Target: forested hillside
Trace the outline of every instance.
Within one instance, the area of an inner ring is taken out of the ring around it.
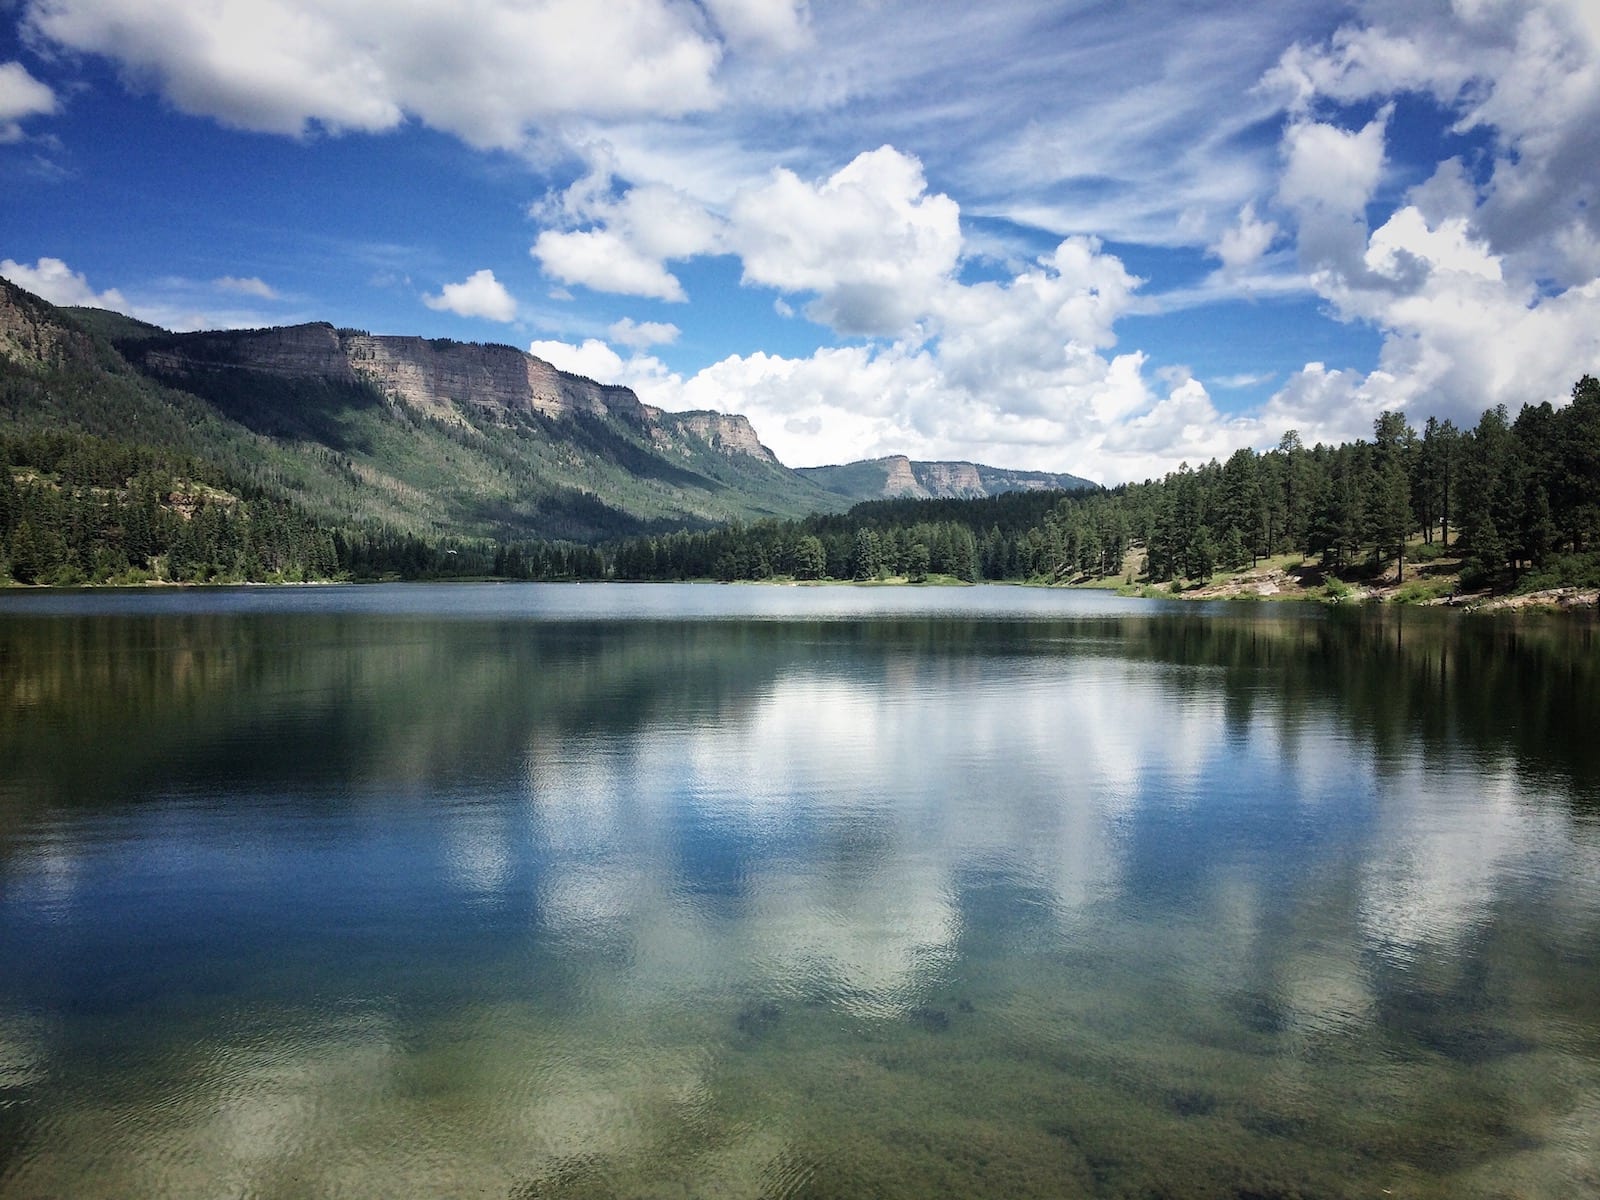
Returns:
[[[1183,467],[1159,481],[1079,492],[1016,492],[979,499],[882,500],[791,519],[749,517],[839,502],[773,461],[745,426],[716,414],[651,415],[627,394],[577,379],[594,411],[519,411],[448,400],[426,413],[363,380],[259,370],[261,351],[222,334],[196,343],[102,312],[80,322],[0,280],[0,580],[50,584],[371,578],[962,580],[1148,584],[1203,580],[1269,556],[1298,555],[1336,578],[1404,577],[1411,566],[1450,556],[1463,585],[1501,589],[1600,583],[1600,382],[1586,375],[1573,388],[1571,405],[1488,410],[1469,431],[1430,418],[1418,433],[1399,412],[1380,415],[1371,440],[1307,448],[1291,430],[1272,451],[1239,450],[1225,462]],[[308,327],[266,333],[276,354],[286,338],[363,339],[389,354],[402,340]],[[430,354],[455,355],[454,344],[428,344]]]
[[[614,551],[614,571],[628,578],[761,578],[780,573],[802,578],[922,577],[930,572],[962,578],[1081,582],[1112,578],[1148,583],[1204,579],[1272,555],[1294,554],[1317,562],[1333,576],[1405,575],[1408,561],[1462,557],[1464,586],[1505,588],[1600,583],[1600,383],[1587,375],[1574,386],[1570,406],[1526,405],[1513,421],[1501,407],[1486,412],[1470,431],[1430,418],[1419,435],[1399,412],[1380,415],[1371,441],[1307,448],[1291,430],[1271,452],[1240,449],[1225,462],[1183,467],[1161,480],[1086,493],[1008,496],[979,501],[896,501],[858,505],[843,516],[628,541]]]
[[[558,575],[601,570],[592,543],[627,534],[718,525],[731,519],[792,515],[844,504],[776,462],[743,418],[716,413],[663,413],[641,404],[631,392],[563,373],[513,348],[366,335],[324,326],[178,336],[102,310],[60,310],[0,278],[0,579],[48,583],[324,578],[339,573],[419,574],[471,564],[487,574],[498,542],[538,541],[540,571]]]
[[[1315,556],[1334,570],[1392,571],[1403,577],[1408,559],[1434,557],[1448,547],[1463,558],[1468,586],[1600,581],[1600,381],[1586,375],[1574,386],[1570,406],[1528,405],[1513,420],[1503,407],[1486,411],[1470,431],[1429,418],[1420,434],[1397,412],[1378,417],[1372,440],[1307,449],[1291,431],[1272,452],[1238,451],[1225,463],[1181,470],[1159,481],[1119,489],[1109,497],[1115,517],[1108,527],[1091,506],[1062,503],[1041,528],[1052,576],[1114,571],[1115,540],[1123,528],[1144,546],[1143,573],[1148,580],[1196,579],[1281,552]]]

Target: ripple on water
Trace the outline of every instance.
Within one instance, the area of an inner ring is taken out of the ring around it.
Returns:
[[[0,971],[0,1197],[637,1196],[1281,1196],[1549,1197],[1600,1193],[1593,1153],[1600,1083],[1595,1047],[1600,850],[1574,785],[1593,757],[1531,718],[1510,732],[1478,716],[1481,698],[1385,637],[1382,653],[1321,617],[1105,615],[1062,625],[1030,607],[1073,603],[1041,592],[1014,621],[897,611],[859,622],[860,595],[841,592],[792,625],[751,589],[689,593],[730,620],[672,621],[669,591],[594,594],[645,618],[593,620],[573,588],[550,601],[559,620],[524,620],[533,593],[449,591],[384,622],[371,592],[351,593],[308,630],[216,608],[201,628],[136,619],[165,649],[121,649],[102,626],[0,631],[31,700],[0,733],[29,782],[5,781],[0,916]],[[1585,658],[1494,660],[1474,656],[1535,712],[1585,710]]]

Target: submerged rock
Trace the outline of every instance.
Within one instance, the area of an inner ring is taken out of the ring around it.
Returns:
[[[1483,1065],[1513,1055],[1529,1053],[1538,1047],[1530,1040],[1502,1030],[1479,1026],[1452,1027],[1441,1025],[1418,1034],[1417,1040],[1424,1046],[1460,1064],[1471,1066]]]
[[[1172,1089],[1167,1092],[1164,1098],[1165,1105],[1171,1112],[1184,1117],[1205,1116],[1213,1112],[1217,1106],[1216,1097],[1210,1093],[1194,1089]]]
[[[950,1018],[947,1010],[925,1006],[920,1006],[909,1013],[912,1020],[930,1032],[942,1032],[948,1030],[950,1023]]]
[[[753,1001],[745,1003],[735,1019],[735,1026],[739,1032],[752,1036],[763,1036],[771,1032],[782,1019],[783,1010],[777,1002],[769,1000],[759,1002]]]
[[[549,1172],[544,1176],[522,1180],[512,1186],[506,1200],[590,1200],[604,1200],[615,1194],[605,1175],[603,1162],[596,1156],[587,1154],[563,1158],[555,1162]]]

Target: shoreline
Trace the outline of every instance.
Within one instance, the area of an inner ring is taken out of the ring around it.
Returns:
[[[1104,592],[1131,599],[1292,603],[1313,603],[1332,607],[1391,605],[1424,608],[1449,608],[1465,614],[1502,612],[1585,613],[1600,614],[1600,589],[1564,586],[1522,593],[1482,591],[1444,595],[1402,595],[1407,585],[1341,584],[1331,595],[1324,586],[1286,582],[1282,571],[1247,572],[1202,584],[1173,588],[1171,584],[1131,584],[1108,579],[1091,582],[1048,583],[1026,580],[965,581],[949,576],[914,582],[902,577],[867,580],[836,579],[802,580],[780,577],[757,580],[688,579],[684,580],[576,579],[531,580],[489,576],[424,579],[348,579],[212,582],[149,580],[138,583],[86,583],[63,586],[0,582],[0,595],[87,591],[160,592],[192,590],[306,588],[404,583],[435,584],[482,583],[505,584],[534,583],[559,585],[672,584],[814,588],[912,588],[996,586]]]

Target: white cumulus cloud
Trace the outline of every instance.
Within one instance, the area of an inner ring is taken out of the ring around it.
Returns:
[[[1210,252],[1223,263],[1224,270],[1235,272],[1254,267],[1267,252],[1280,232],[1276,224],[1258,217],[1253,203],[1247,203],[1241,210],[1236,223],[1225,230]]]
[[[400,5],[310,0],[210,0],[206,3],[153,5],[144,0],[30,0],[24,22],[31,37],[117,62],[131,84],[156,88],[180,110],[244,129],[299,135],[311,129],[379,131],[395,128],[409,115],[479,147],[521,148],[535,132],[573,117],[679,116],[712,108],[720,102],[715,76],[724,48],[692,7],[667,0],[474,0],[466,5],[427,0]],[[759,12],[738,28],[759,31]]]
[[[677,340],[681,332],[675,324],[656,322],[636,322],[630,318],[623,318],[611,325],[607,330],[610,340],[635,350],[641,350],[653,345],[671,344]]]
[[[1315,289],[1341,318],[1375,327],[1382,337],[1378,366],[1365,373],[1310,363],[1274,398],[1262,418],[1314,429],[1330,439],[1365,435],[1376,412],[1397,407],[1472,424],[1489,405],[1564,400],[1579,373],[1600,369],[1600,11],[1584,0],[1532,0],[1524,4],[1453,4],[1448,10],[1381,0],[1362,7],[1363,21],[1340,28],[1325,45],[1295,45],[1265,80],[1293,114],[1282,140],[1284,168],[1276,199],[1295,217],[1299,257]],[[1484,139],[1490,170],[1473,172],[1459,157],[1446,158],[1370,233],[1365,214],[1385,167],[1391,97],[1406,92],[1427,96],[1454,120],[1455,132]],[[1380,102],[1379,116],[1355,130],[1309,115],[1335,105]]]
[[[489,269],[480,269],[461,282],[445,285],[439,295],[425,295],[422,302],[435,311],[448,311],[464,317],[478,317],[499,322],[509,322],[515,319],[517,308],[516,300]]]
[[[1302,265],[1312,271],[1323,269],[1350,270],[1360,263],[1368,233],[1364,210],[1380,180],[1384,160],[1385,132],[1390,112],[1386,109],[1358,131],[1348,131],[1331,124],[1299,120],[1286,129],[1283,139],[1285,167],[1278,189],[1278,201],[1296,214],[1298,224],[1298,248]]]
[[[561,370],[609,384],[619,383],[626,369],[623,359],[602,340],[591,337],[578,345],[555,340],[534,340],[528,347],[528,353],[549,363]]]
[[[920,161],[889,146],[861,154],[823,182],[813,184],[780,167],[762,184],[742,190],[732,203],[728,244],[741,258],[745,282],[816,295],[806,314],[847,334],[891,335],[905,332],[923,313],[929,294],[952,274],[962,249],[958,204],[946,195],[929,194]]]
[[[533,215],[547,224],[530,250],[546,274],[564,283],[579,283],[596,290],[680,302],[688,299],[682,285],[666,264],[708,254],[733,253],[741,260],[743,283],[814,297],[804,311],[814,320],[850,335],[892,336],[908,331],[926,315],[934,293],[948,282],[958,262],[962,245],[958,204],[947,196],[929,193],[920,161],[889,146],[861,154],[828,177],[813,183],[782,167],[735,193],[722,217],[682,192],[657,184],[643,184],[614,196],[614,179],[605,170],[595,171],[533,208]]]
[[[552,228],[600,227],[612,232],[644,256],[661,261],[686,259],[718,249],[721,223],[702,204],[683,192],[660,184],[640,184],[617,195],[616,182],[608,169],[600,168],[585,174],[567,188],[544,199],[529,210],[531,215]]]
[[[529,251],[547,275],[564,283],[578,283],[597,291],[682,302],[688,299],[680,281],[666,268],[667,261],[684,260],[719,249],[721,223],[701,205],[680,191],[660,185],[640,185],[615,196],[612,176],[603,169],[584,175],[566,189],[533,206],[531,215],[546,225]]]
[[[1146,357],[1138,351],[1107,357],[1117,317],[1135,307],[1139,280],[1092,238],[1071,238],[1006,281],[964,285],[946,278],[920,301],[922,328],[910,338],[850,346],[822,346],[809,355],[734,354],[684,378],[643,354],[626,358],[595,338],[578,345],[535,343],[530,351],[567,369],[635,387],[645,401],[673,410],[709,408],[747,413],[764,439],[786,464],[807,465],[898,453],[933,459],[964,459],[1069,471],[1110,482],[1165,473],[1181,456],[1200,462],[1262,435],[1255,425],[1221,417],[1201,384],[1180,371],[1159,389],[1145,378]]]
[[[23,137],[21,121],[29,117],[57,112],[58,102],[52,89],[32,76],[20,62],[0,63],[0,144],[18,141]]]
[[[41,257],[32,267],[8,258],[0,262],[0,276],[56,305],[105,308],[126,311],[127,303],[121,293],[112,288],[97,294],[82,273],[73,271],[63,260],[51,257]]]
[[[961,459],[1071,472],[1110,483],[1165,474],[1181,456],[1200,462],[1262,436],[1254,424],[1233,424],[1216,412],[1200,383],[1189,379],[1162,394],[1144,377],[1145,358],[1137,352],[1109,359],[1081,349],[1047,373],[1025,364],[978,396],[953,377],[936,349],[890,346],[823,347],[803,359],[760,353],[731,356],[685,379],[667,378],[638,387],[642,398],[666,408],[714,408],[747,413],[763,439],[786,464],[811,465],[901,453],[924,459]]]
[[[1224,453],[1258,430],[1219,416],[1203,386],[1182,372],[1158,389],[1145,378],[1146,357],[1137,351],[1110,356],[1118,320],[1138,308],[1140,281],[1094,237],[1071,237],[1002,280],[964,284],[954,277],[962,246],[958,205],[946,196],[929,195],[919,161],[886,146],[813,183],[781,170],[737,196],[715,242],[740,254],[746,282],[814,296],[807,313],[843,329],[886,336],[866,345],[820,347],[810,355],[734,354],[684,378],[639,352],[656,340],[647,326],[620,321],[608,332],[612,344],[637,351],[628,358],[601,340],[533,343],[530,352],[590,377],[634,386],[646,401],[668,409],[709,408],[746,413],[783,461],[799,466],[900,452],[1070,471],[1111,482],[1163,473],[1182,455],[1197,460]],[[546,210],[601,214],[613,227],[585,232],[618,237],[637,226],[630,196],[612,200],[608,187],[584,186],[549,202]]]
[[[597,229],[565,232],[545,231],[540,234],[531,250],[545,274],[564,283],[581,284],[597,291],[680,302],[688,299],[680,281],[658,260],[645,255],[618,234],[608,230]]]
[[[671,386],[675,378],[663,363],[651,356],[636,353],[625,359],[601,339],[589,338],[577,344],[553,340],[535,340],[528,347],[528,352],[563,371],[586,377],[605,384],[632,387],[646,400],[664,384]]]
[[[1482,132],[1490,137],[1492,172],[1473,220],[1497,253],[1528,257],[1525,272],[1550,274],[1565,282],[1585,282],[1596,270],[1592,253],[1585,259],[1582,278],[1569,274],[1572,263],[1560,243],[1591,245],[1600,232],[1600,10],[1591,0],[1523,0],[1517,3],[1454,2],[1447,7],[1401,0],[1371,0],[1361,6],[1362,20],[1342,27],[1323,45],[1298,44],[1287,51],[1264,82],[1302,114],[1320,99],[1349,104],[1410,92],[1429,97],[1452,115],[1457,133]]]

